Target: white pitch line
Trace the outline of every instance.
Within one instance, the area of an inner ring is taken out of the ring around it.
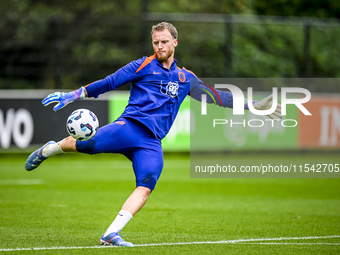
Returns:
[[[339,246],[340,244],[340,243],[287,243],[269,242],[264,243],[262,242],[257,242],[251,243],[247,242],[244,242],[240,243],[233,243],[236,244],[244,244],[251,245],[249,244],[256,245],[322,245]]]
[[[0,185],[42,185],[44,183],[43,180],[39,179],[6,179],[8,180],[4,179],[6,180],[0,180]]]
[[[135,247],[159,246],[169,246],[184,245],[207,244],[282,244],[280,243],[261,243],[264,241],[271,241],[294,240],[302,240],[321,239],[325,239],[340,238],[340,235],[333,235],[331,236],[319,236],[297,237],[288,237],[270,238],[248,239],[227,240],[217,241],[207,241],[189,242],[167,243],[142,244],[136,244]],[[80,246],[78,247],[72,246],[68,247],[52,247],[18,248],[4,248],[0,249],[0,252],[11,251],[21,251],[42,250],[59,250],[82,249],[89,249],[112,248],[119,248],[116,246]],[[320,243],[307,243],[305,245],[320,245]],[[305,243],[298,243],[294,244],[304,245]],[[339,245],[339,243],[333,243],[332,245]],[[330,245],[332,244],[327,243],[323,245]],[[252,242],[261,242],[259,243],[250,243]],[[292,244],[290,243],[284,243],[287,244]]]

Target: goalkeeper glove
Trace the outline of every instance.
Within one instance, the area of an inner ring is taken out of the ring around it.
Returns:
[[[51,94],[49,94],[46,98],[42,100],[42,104],[45,106],[46,106],[52,103],[58,103],[58,104],[54,106],[53,110],[56,111],[57,111],[64,107],[68,104],[76,100],[85,98],[85,92],[86,92],[84,87],[81,87],[80,89],[70,92],[66,93],[62,92],[55,92]]]
[[[256,110],[267,110],[271,108],[272,104],[272,102],[271,101],[273,96],[271,95],[267,97],[266,97],[263,99],[254,103],[253,106]],[[267,115],[268,117],[275,120],[279,120],[279,118],[283,118],[283,116],[281,114],[281,105],[279,104],[277,104],[277,108],[275,110],[272,114]]]

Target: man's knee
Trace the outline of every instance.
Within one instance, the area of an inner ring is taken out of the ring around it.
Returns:
[[[133,164],[134,170],[136,177],[136,187],[141,186],[149,188],[152,193],[158,180],[161,174],[163,167],[163,155],[160,147],[160,150],[149,149],[145,149],[137,151],[133,156]]]
[[[98,153],[98,149],[95,148],[96,141],[94,140],[96,139],[89,139],[91,140],[83,141],[76,141],[75,148],[76,146],[76,151],[83,153],[90,154],[90,155]]]
[[[137,187],[143,187],[147,189],[151,193],[154,189],[158,180],[158,178],[159,176],[155,174],[148,174],[148,175],[143,177],[138,180],[137,181]]]
[[[151,193],[151,189],[147,187],[143,186],[137,186],[136,189],[138,189],[138,190],[142,195],[146,197],[150,195]]]

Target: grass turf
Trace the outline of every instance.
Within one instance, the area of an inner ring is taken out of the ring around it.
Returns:
[[[123,238],[136,244],[149,244],[193,242],[290,237],[311,237],[340,235],[340,179],[191,179],[189,169],[189,155],[165,155],[165,166],[160,180],[146,205],[122,231]],[[125,200],[134,188],[134,177],[130,162],[120,155],[98,155],[92,156],[75,154],[59,155],[49,159],[33,172],[25,172],[24,165],[27,155],[0,154],[0,249],[43,247],[77,247],[98,246],[100,237],[115,217]],[[118,254],[279,254],[340,254],[340,237],[324,239],[253,241],[219,244],[187,244],[167,246],[152,246],[129,248],[120,247],[59,250],[21,251],[0,251],[0,253],[27,254],[31,253],[56,254],[104,254],[114,252]],[[318,157],[333,162],[338,160],[337,155],[298,154],[285,157],[287,165],[292,159],[305,163]],[[234,163],[239,162],[250,164],[260,155],[232,154],[228,156]]]

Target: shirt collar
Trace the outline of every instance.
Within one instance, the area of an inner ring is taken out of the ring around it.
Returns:
[[[176,66],[177,61],[175,58],[174,60],[171,66],[170,65],[170,70],[171,70],[175,69],[177,65]],[[163,66],[157,59],[156,57],[157,64],[161,67],[166,70],[169,70]]]

